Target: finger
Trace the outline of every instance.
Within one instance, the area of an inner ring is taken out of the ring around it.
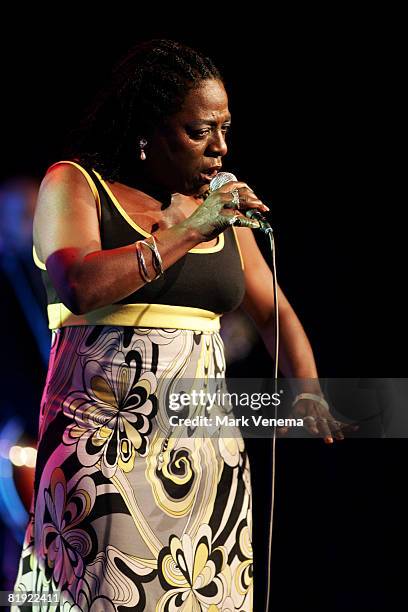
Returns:
[[[228,192],[220,194],[220,196],[222,204],[222,208],[226,209],[239,210],[241,206],[238,194],[234,189],[232,192]]]
[[[317,435],[319,434],[319,430],[318,430],[315,417],[311,415],[308,415],[303,417],[303,426],[308,432],[312,434]]]
[[[269,208],[261,202],[254,196],[246,200],[241,199],[238,193],[238,190],[232,190],[232,191],[220,194],[221,195],[222,207],[225,209],[239,210],[243,211],[248,210],[252,210],[256,209],[262,212],[266,212],[269,211]],[[260,227],[259,223],[256,228]],[[248,227],[247,223],[245,226]]]
[[[327,423],[329,430],[334,438],[338,440],[343,440],[344,436],[341,430],[340,424],[331,414],[326,407],[316,403],[315,407],[319,418],[323,423]]]
[[[327,419],[330,427],[332,431],[349,432],[358,430],[360,428],[356,422],[348,423],[335,419],[327,409],[317,406],[317,410],[319,415],[320,416]]]
[[[269,207],[262,202],[255,194],[255,193],[244,188],[237,189],[239,197],[240,209],[251,209],[256,208],[264,212],[268,212],[270,211]]]
[[[249,206],[249,199],[239,194],[239,191],[234,189],[234,190],[221,194],[221,199],[223,203],[223,208],[232,209],[242,209],[250,207],[251,208],[257,208],[261,207],[261,210],[263,210],[263,205],[256,197],[251,199],[251,203]]]
[[[316,409],[319,417],[323,422],[326,422],[331,432],[336,439],[341,440],[345,438],[341,430],[340,422],[336,420],[326,407],[320,405],[316,405]]]
[[[258,221],[249,219],[241,216],[236,216],[234,218],[235,220],[232,224],[235,226],[242,227],[246,227],[254,229],[258,229],[260,228],[260,224]]]
[[[346,433],[357,431],[359,428],[359,426],[355,423],[349,423],[339,422],[341,430]]]
[[[245,188],[250,189],[248,190],[253,191],[246,183],[239,181],[231,181],[224,184],[216,190],[222,193],[226,193],[229,192],[234,189]]]
[[[224,225],[235,225],[237,222],[240,216],[240,214],[236,212],[237,213],[233,213],[229,214],[230,213],[223,214],[223,211],[220,211],[220,218],[221,218]]]
[[[223,207],[223,208],[228,209],[232,209],[236,210],[240,209],[240,197],[238,191],[239,190],[233,190],[231,191],[226,193],[222,195]]]
[[[333,435],[337,440],[344,440],[344,435],[341,429],[340,424],[339,422],[334,419],[330,418],[332,419],[328,419],[328,424]]]
[[[332,433],[328,424],[328,420],[325,418],[321,417],[317,417],[316,422],[317,427],[321,436],[323,437],[325,442],[328,443],[333,443],[333,438]]]

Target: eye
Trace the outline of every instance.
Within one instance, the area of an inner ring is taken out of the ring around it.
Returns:
[[[210,130],[208,129],[203,129],[205,130],[192,131],[191,134],[193,138],[203,138],[210,133]]]
[[[212,133],[212,129],[210,128],[203,128],[205,129],[197,130],[190,130],[189,133],[190,137],[194,139],[203,139],[207,137],[208,135]],[[221,127],[221,131],[225,136],[228,133],[231,127],[230,125],[225,125]]]

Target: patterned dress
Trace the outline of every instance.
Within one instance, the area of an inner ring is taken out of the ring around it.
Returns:
[[[209,434],[198,427],[169,426],[170,394],[210,389],[225,390],[225,363],[223,342],[219,332],[165,326],[161,327],[83,323],[71,320],[53,329],[49,366],[41,404],[34,492],[14,591],[53,594],[59,602],[43,601],[33,605],[32,610],[62,610],[66,612],[154,611],[159,612],[218,612],[251,611],[253,594],[250,466],[239,429],[232,435],[221,426]],[[205,401],[182,407],[180,417],[209,416],[210,408]],[[228,413],[226,406],[211,406],[212,415]],[[14,604],[12,612],[21,608]]]

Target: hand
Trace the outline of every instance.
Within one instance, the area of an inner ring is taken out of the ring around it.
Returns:
[[[339,420],[335,419],[328,409],[319,402],[309,399],[300,399],[293,407],[289,414],[289,418],[302,418],[304,422],[304,428],[311,434],[324,438],[325,443],[330,444],[335,440],[342,440],[346,437],[343,434],[358,430],[358,426],[354,424],[348,424]],[[285,435],[290,429],[282,427],[278,429],[280,435]]]
[[[209,241],[215,237],[231,225],[254,228],[259,228],[260,226],[258,221],[246,218],[240,211],[244,211],[248,209],[257,209],[262,212],[269,211],[268,207],[264,205],[246,183],[232,181],[225,184],[218,189],[212,192],[200,206],[182,223],[187,227],[196,231],[200,241]],[[233,191],[237,189],[239,196],[239,202],[235,201]]]

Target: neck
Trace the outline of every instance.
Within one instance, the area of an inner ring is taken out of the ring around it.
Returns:
[[[121,177],[121,182],[131,187],[142,191],[162,204],[161,209],[163,210],[169,206],[171,202],[171,192],[167,189],[162,187],[156,183],[152,182],[148,177],[140,175],[136,176],[132,175],[133,176],[125,176]]]
[[[165,209],[171,204],[171,200],[173,193],[168,189],[161,186],[144,174],[132,174],[130,175],[124,174],[119,181],[128,186],[142,191],[162,204],[161,210]],[[202,204],[209,194],[209,189],[207,188],[203,193],[203,189],[201,188],[198,193],[190,195],[189,197],[194,199],[197,203]]]

